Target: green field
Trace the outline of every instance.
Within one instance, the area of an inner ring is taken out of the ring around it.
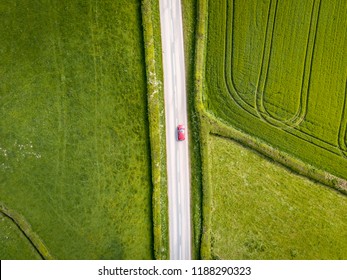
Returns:
[[[346,96],[347,46],[345,41],[347,26],[347,2],[343,0],[325,1],[265,1],[220,0],[208,2],[208,21],[206,55],[206,93],[203,100],[206,109],[224,122],[260,139],[320,169],[325,170],[339,177],[347,179],[346,136],[347,119]]]
[[[5,0],[0,2],[0,75],[0,259],[168,259],[168,223],[166,181],[166,167],[161,54],[159,28],[158,2],[154,0],[83,1],[53,0]],[[347,2],[343,0],[324,1],[276,0],[183,0],[190,139],[194,258],[213,259],[347,259],[347,197],[347,153],[347,62],[346,27]],[[343,192],[339,192],[315,181],[323,182]]]
[[[37,258],[37,252],[48,252],[51,257],[61,259],[153,259],[152,197],[145,66],[141,12],[141,2],[133,0],[103,1],[12,1],[1,1],[0,7],[1,21],[0,40],[1,80],[0,89],[0,204],[20,218],[12,220],[3,213],[0,229],[0,259]],[[28,247],[27,252],[19,252],[17,247],[22,245]],[[29,243],[31,236],[36,237],[36,242]],[[29,246],[39,247],[33,250]]]
[[[198,24],[196,33],[195,82],[196,99],[195,104],[199,113],[202,169],[202,220],[201,259],[347,259],[347,223],[345,218],[347,209],[346,110],[346,72],[347,66],[345,41],[347,22],[345,15],[347,11],[347,3],[343,1],[284,1],[198,0]]]
[[[210,211],[204,225],[209,244],[204,245],[210,248],[204,257],[218,259],[347,259],[347,253],[347,197],[328,188],[320,185],[300,176],[294,174],[259,154],[246,148],[235,141],[213,135],[209,135],[208,139],[210,160],[210,199],[205,201]]]

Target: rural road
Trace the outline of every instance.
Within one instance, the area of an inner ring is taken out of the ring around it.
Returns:
[[[160,13],[162,44],[163,58],[166,125],[167,161],[169,208],[169,228],[170,250],[170,259],[175,260],[187,260],[191,259],[191,235],[190,192],[190,175],[188,149],[187,108],[183,38],[183,32],[180,0],[160,0]],[[177,124],[184,124],[186,127],[186,141],[177,141]]]

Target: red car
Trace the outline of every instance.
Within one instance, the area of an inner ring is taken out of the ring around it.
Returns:
[[[178,141],[182,141],[185,140],[185,129],[184,125],[181,124],[177,126],[177,135]]]

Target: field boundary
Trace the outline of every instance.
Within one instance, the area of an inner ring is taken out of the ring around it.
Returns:
[[[148,115],[150,140],[152,181],[153,187],[152,202],[154,245],[154,257],[157,259],[169,259],[168,221],[168,203],[167,184],[166,161],[166,148],[165,117],[163,85],[163,76],[161,50],[160,23],[159,12],[159,2],[152,0],[142,0],[141,6],[144,38],[147,85]]]
[[[187,91],[189,134],[189,146],[190,162],[191,184],[191,202],[192,224],[192,259],[200,259],[200,244],[202,228],[202,217],[201,213],[202,205],[202,184],[201,180],[202,172],[201,168],[200,139],[200,127],[199,118],[195,106],[194,78],[195,68],[195,44],[197,25],[196,19],[197,15],[197,1],[184,0],[181,1],[183,14],[184,30],[185,61],[187,77],[186,79]]]
[[[197,111],[200,128],[200,152],[202,176],[202,199],[201,197],[202,205],[202,227],[200,251],[200,255],[201,259],[211,259],[211,237],[210,230],[211,218],[210,211],[212,204],[212,190],[209,183],[210,178],[208,164],[208,148],[207,143],[209,131],[209,127],[206,123],[206,117],[204,113],[203,94],[205,84],[204,80],[206,53],[205,55],[206,47],[207,33],[208,5],[207,0],[198,0],[197,9],[198,17],[197,22],[195,56],[194,63],[195,69],[194,76],[195,106],[196,113]]]
[[[27,239],[41,257],[42,259],[47,260],[53,260],[54,258],[50,253],[48,249],[44,243],[41,239],[33,230],[31,226],[26,220],[23,216],[8,208],[1,202],[0,203],[0,212],[12,221]]]
[[[220,137],[229,138],[238,142],[251,149],[256,151],[272,160],[295,173],[308,178],[330,187],[346,195],[347,195],[347,181],[329,173],[312,166],[298,159],[287,153],[281,151],[254,137],[248,135],[238,130],[223,123],[212,115],[205,113],[211,121],[210,122],[211,128],[209,133]]]

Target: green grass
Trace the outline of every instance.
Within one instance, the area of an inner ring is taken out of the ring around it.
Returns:
[[[204,107],[212,114],[226,124],[233,126],[315,167],[326,171],[347,180],[346,165],[346,74],[347,65],[346,46],[344,41],[347,24],[346,16],[347,6],[346,1],[261,1],[219,0],[208,2],[208,22],[206,56],[206,90],[204,96]]]
[[[210,209],[210,224],[205,223],[206,234],[210,235],[210,258],[225,259],[347,259],[347,223],[345,216],[347,209],[347,197],[328,188],[320,185],[300,176],[294,174],[261,155],[248,149],[234,141],[213,135],[208,136],[210,162],[209,169],[211,199],[207,202]]]
[[[31,259],[41,259],[40,255],[35,249],[30,242],[13,221],[8,217],[1,213],[0,214],[0,244],[1,242],[0,253],[1,259],[20,259],[24,260]]]
[[[197,11],[197,1],[183,0],[182,2],[182,11],[184,30],[185,56],[187,93],[189,114],[188,115],[189,120],[190,142],[190,169],[191,173],[192,205],[193,238],[193,259],[200,259],[200,246],[202,225],[201,220],[201,211],[202,207],[201,192],[202,187],[201,174],[200,138],[199,131],[200,128],[199,119],[195,106],[194,72],[195,50],[195,38]]]
[[[0,201],[13,211],[24,217],[35,234],[39,236],[53,257],[59,259],[153,259],[152,204],[152,193],[144,52],[140,1],[53,1],[2,1],[0,8],[1,17],[0,46],[0,71],[2,79],[0,86]],[[1,258],[24,258],[21,254],[1,254]]]
[[[166,142],[165,121],[165,112],[163,86],[162,59],[159,8],[159,2],[151,0],[142,0],[142,17],[144,33],[146,64],[147,84],[148,108],[151,152],[153,193],[152,197],[154,237],[154,254],[156,259],[169,259],[168,215],[167,181],[166,166]]]

